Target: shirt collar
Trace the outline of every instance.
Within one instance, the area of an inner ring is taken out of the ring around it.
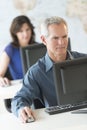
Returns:
[[[53,62],[48,55],[48,54],[47,52],[45,56],[46,66],[46,72],[50,70],[52,68],[53,64]]]
[[[46,68],[46,73],[48,71],[53,67],[53,63],[54,63],[50,58],[47,52],[45,56]],[[69,50],[67,50],[67,55],[66,60],[70,60],[74,59],[74,58]]]
[[[67,55],[66,60],[70,59],[69,60],[75,59],[74,58],[69,50],[67,50]]]

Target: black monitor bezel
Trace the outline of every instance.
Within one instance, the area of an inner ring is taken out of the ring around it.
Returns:
[[[23,72],[24,76],[27,71],[31,66],[32,65],[40,58],[45,55],[45,54],[47,50],[46,51],[46,46],[42,43],[34,43],[36,44],[32,44],[28,46],[21,48],[20,49],[21,61],[22,59],[22,61]],[[31,64],[31,58],[36,56],[37,55],[33,53],[32,52],[35,52],[35,50],[39,52],[39,56],[35,59],[34,63]],[[31,53],[33,54],[32,55],[31,57]],[[42,51],[39,51],[40,50]],[[37,59],[37,60],[36,61],[36,59]]]
[[[61,68],[70,66],[73,65],[71,66],[76,65],[83,64],[87,64],[87,57],[82,57],[80,58],[79,58],[71,60],[67,60],[63,62],[58,63],[54,63],[53,68],[54,79],[56,92],[57,100],[58,105],[66,105],[71,104],[71,105],[76,103],[80,103],[80,101],[76,102],[78,101],[73,101],[75,100],[74,97],[75,99],[74,95],[75,96],[74,94],[73,98],[71,94],[68,95],[64,94],[64,91],[62,87],[62,83],[61,72]],[[68,101],[70,102],[66,102],[67,98],[68,100],[70,97],[71,99],[72,97],[72,102]],[[87,98],[86,100],[83,101],[86,102]],[[81,102],[83,102],[82,99]]]

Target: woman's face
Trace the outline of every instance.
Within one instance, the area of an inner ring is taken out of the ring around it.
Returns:
[[[27,23],[24,23],[19,31],[19,32],[16,33],[16,35],[18,39],[19,45],[22,47],[24,47],[28,45],[31,38],[32,32],[31,33],[31,28],[29,27]]]

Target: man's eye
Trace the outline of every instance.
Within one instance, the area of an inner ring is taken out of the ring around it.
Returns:
[[[67,36],[63,36],[63,38],[67,38]]]
[[[53,39],[58,40],[58,37],[54,37]]]

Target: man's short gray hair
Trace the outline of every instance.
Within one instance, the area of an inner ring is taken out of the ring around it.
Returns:
[[[48,26],[52,24],[61,24],[61,23],[65,24],[66,28],[67,26],[67,22],[62,18],[57,16],[53,16],[53,17],[46,18],[42,23],[41,26],[41,35],[48,36],[48,32],[49,34],[48,30]]]

